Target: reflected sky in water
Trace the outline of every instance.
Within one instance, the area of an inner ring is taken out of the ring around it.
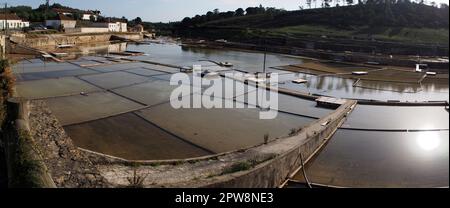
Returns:
[[[230,62],[234,64],[234,68],[251,72],[263,71],[264,54],[257,52],[251,52],[223,49],[216,49],[196,48],[180,46],[176,44],[153,44],[149,45],[129,45],[127,50],[131,50],[144,52],[149,55],[137,58],[138,59],[150,60],[184,66],[191,66],[198,63],[199,60],[212,60],[218,62]],[[266,60],[267,67],[271,67],[292,64],[301,64],[302,60],[298,58],[277,54],[267,54]],[[205,62],[206,65],[212,65],[208,62]]]
[[[448,85],[424,83],[421,87],[416,84],[403,84],[391,82],[378,82],[366,81],[354,86],[356,80],[329,76],[318,76],[299,73],[284,74],[280,78],[280,82],[279,87],[308,92],[315,94],[345,98],[359,99],[388,100],[413,101],[426,101],[431,100],[436,101],[449,100]],[[186,47],[175,44],[152,44],[150,45],[128,45],[128,50],[146,52],[146,56],[133,57],[133,59],[140,60],[147,60],[184,66],[190,66],[194,64],[199,64],[211,66],[211,62],[199,62],[199,60],[227,61],[233,63],[235,69],[251,72],[255,72],[262,71],[264,56],[262,52],[249,52],[226,49],[217,49],[195,48]],[[274,67],[293,64],[301,64],[303,61],[299,58],[289,56],[273,54],[267,54],[267,67]],[[290,81],[298,78],[306,79],[309,83],[297,85]],[[274,71],[274,69],[265,69],[268,71]]]
[[[317,157],[309,163],[307,170],[308,177],[312,182],[331,185],[349,187],[444,187],[449,185],[449,159],[448,155],[449,147],[449,131],[423,132],[374,132],[347,130],[339,130]],[[301,173],[296,178],[301,180]]]

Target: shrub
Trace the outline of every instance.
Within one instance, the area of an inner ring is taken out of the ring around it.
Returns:
[[[234,164],[227,168],[226,168],[223,170],[221,175],[224,175],[233,173],[247,170],[251,169],[253,165],[250,162],[246,161],[242,161],[244,162],[239,162]]]

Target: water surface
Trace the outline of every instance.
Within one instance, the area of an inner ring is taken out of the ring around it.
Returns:
[[[326,146],[315,159],[310,162],[306,170],[309,180],[314,183],[337,186],[350,187],[449,187],[449,131],[435,132],[375,132],[344,130],[339,130]],[[303,176],[300,172],[295,178],[299,180],[303,180]]]

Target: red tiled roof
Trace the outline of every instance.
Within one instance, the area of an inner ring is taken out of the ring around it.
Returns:
[[[9,20],[21,20],[21,18],[19,18],[16,14],[12,13],[8,14],[4,15],[6,14],[0,14],[0,19],[2,20],[6,20],[4,19]]]

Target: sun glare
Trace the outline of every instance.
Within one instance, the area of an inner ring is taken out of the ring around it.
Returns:
[[[418,136],[416,140],[417,144],[422,150],[427,151],[431,151],[436,149],[439,147],[440,143],[439,135],[435,132],[421,132]]]

